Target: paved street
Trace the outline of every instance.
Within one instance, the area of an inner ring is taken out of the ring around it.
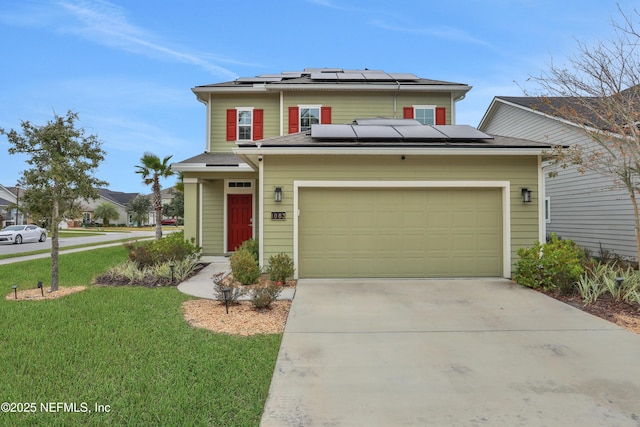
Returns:
[[[95,244],[105,243],[125,239],[136,237],[141,238],[147,238],[155,236],[153,231],[133,231],[129,232],[113,232],[103,233],[99,235],[92,235],[73,237],[60,238],[60,247],[63,248],[76,245]],[[51,250],[51,240],[49,236],[45,242],[24,243],[20,245],[0,244],[0,255],[31,252],[46,249]]]

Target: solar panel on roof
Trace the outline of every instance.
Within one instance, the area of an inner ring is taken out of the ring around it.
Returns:
[[[311,79],[314,80],[338,80],[337,73],[314,72],[313,72],[311,74]]]
[[[324,138],[341,139],[352,139],[356,137],[356,135],[351,125],[342,125],[338,124],[326,125],[315,124],[311,126],[311,134],[312,138],[319,138],[326,139]]]
[[[447,136],[452,139],[494,139],[490,136],[468,125],[437,125],[433,127]]]
[[[343,72],[343,68],[306,68],[305,67],[304,72],[310,73],[308,72],[323,72],[332,73],[339,72]]]
[[[411,73],[389,73],[390,76],[394,79],[398,81],[404,81],[417,80],[418,78],[417,76]]]
[[[402,135],[403,138],[408,139],[448,139],[446,135],[440,132],[432,126],[424,125],[420,125],[418,126],[394,126],[395,130]]]
[[[350,72],[352,73],[338,73],[336,74],[339,81],[340,80],[362,81],[366,79],[362,73],[356,73]]]
[[[402,136],[391,126],[378,125],[360,126],[356,125],[352,125],[353,130],[358,138],[371,139],[371,138],[380,139],[387,139],[391,138],[396,139]]]
[[[283,77],[280,76],[276,77],[242,77],[237,79],[236,81],[239,82],[256,83],[261,82],[259,83],[281,81]]]
[[[364,71],[363,74],[366,80],[371,81],[390,81],[394,80],[389,74],[385,73],[372,72]]]

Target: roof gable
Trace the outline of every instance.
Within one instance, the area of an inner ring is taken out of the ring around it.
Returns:
[[[125,205],[138,195],[138,193],[128,193],[112,191],[108,189],[100,188],[98,190],[99,196],[105,199],[110,201],[124,206]]]

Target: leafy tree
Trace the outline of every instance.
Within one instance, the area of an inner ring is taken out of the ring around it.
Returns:
[[[180,193],[184,193],[184,172],[178,172],[178,180],[175,185],[175,190]]]
[[[173,197],[169,203],[164,205],[163,206],[162,214],[165,216],[176,217],[184,218],[184,195],[182,192],[171,190]]]
[[[47,190],[30,187],[25,189],[20,202],[20,209],[22,213],[31,218],[33,222],[40,224],[45,227],[52,226],[51,217],[53,202],[52,196]],[[72,219],[81,216],[81,204],[79,200],[60,200],[59,209],[61,213],[61,219]]]
[[[104,159],[105,153],[101,147],[102,143],[95,135],[85,135],[84,128],[76,128],[75,123],[79,115],[71,110],[63,117],[54,114],[54,118],[45,125],[39,126],[26,121],[21,122],[22,133],[15,130],[6,131],[0,127],[0,134],[6,135],[10,143],[9,154],[26,154],[29,158],[25,161],[30,167],[22,172],[22,181],[26,187],[24,200],[29,192],[32,201],[38,201],[50,209],[47,216],[51,220],[52,232],[52,247],[51,251],[52,269],[51,289],[55,292],[58,288],[59,276],[58,254],[59,250],[58,225],[63,218],[64,211],[72,206],[75,200],[84,199],[94,199],[98,197],[96,187],[109,185],[92,175]]]
[[[152,205],[150,198],[146,196],[139,194],[127,204],[128,211],[132,216],[133,221],[137,223],[139,227],[147,222],[148,218],[149,211],[151,211]]]
[[[169,162],[172,156],[168,156],[161,160],[159,157],[152,153],[146,152],[140,160],[142,165],[136,165],[136,172],[141,175],[144,183],[152,186],[153,198],[153,208],[155,212],[155,220],[156,224],[155,233],[155,239],[159,241],[162,237],[162,227],[161,223],[162,217],[161,188],[159,180],[173,175]]]
[[[114,220],[119,219],[120,215],[116,207],[112,203],[106,202],[102,202],[95,208],[94,213],[94,217],[98,219],[102,219],[103,225],[108,226],[110,220]]]
[[[613,23],[615,37],[609,41],[599,41],[592,46],[578,42],[576,53],[566,66],[553,64],[535,80],[542,89],[544,103],[551,108],[555,115],[576,125],[593,143],[589,145],[574,145],[568,149],[556,148],[551,155],[556,164],[564,168],[573,166],[583,173],[590,171],[611,178],[612,188],[624,189],[633,205],[638,255],[640,261],[640,212],[639,208],[640,184],[640,70],[640,34],[634,22],[640,15],[635,9],[632,14],[626,14],[618,7],[621,21]]]

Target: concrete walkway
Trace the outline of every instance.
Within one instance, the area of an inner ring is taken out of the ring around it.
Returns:
[[[503,279],[489,280],[300,280],[288,319],[261,423],[261,427],[306,426],[636,426],[640,426],[640,336],[541,294]]]
[[[228,273],[231,271],[229,258],[222,256],[206,256],[201,258],[201,261],[209,264],[197,274],[188,279],[177,286],[178,290],[186,294],[200,298],[211,299],[215,299],[212,276],[220,272]],[[283,288],[278,300],[290,300],[294,299],[296,288]],[[246,295],[239,298],[239,300],[248,300],[250,296]]]

